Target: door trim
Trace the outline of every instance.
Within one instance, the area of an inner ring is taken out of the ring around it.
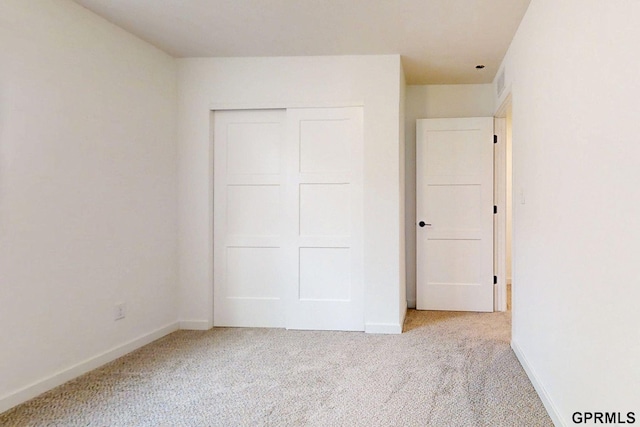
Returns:
[[[506,261],[507,219],[507,170],[506,166],[507,158],[507,125],[506,121],[507,113],[512,105],[512,94],[509,92],[505,97],[503,102],[497,110],[494,116],[495,132],[498,138],[498,145],[495,156],[496,166],[501,168],[504,172],[498,173],[496,168],[495,182],[494,186],[495,190],[495,199],[498,206],[498,216],[494,230],[494,238],[497,244],[494,254],[494,262],[498,279],[495,292],[495,309],[498,311],[507,311],[507,282],[509,278],[507,276]],[[513,229],[514,217],[512,209],[511,219],[512,227],[511,239],[512,243],[512,249],[511,259],[513,265],[513,237],[514,233]],[[513,301],[511,301],[511,307],[513,311]],[[513,168],[511,172],[513,174]]]
[[[291,103],[283,102],[240,103],[215,102],[209,104],[209,110],[213,113],[217,111],[232,110],[264,110],[285,109],[308,108],[335,108],[358,107],[364,107],[364,102],[360,101],[341,101],[339,102],[323,102],[315,103],[295,102]]]
[[[494,309],[497,311],[507,311],[507,289],[506,266],[506,153],[506,118],[495,117],[494,120],[494,133],[497,138],[497,142],[494,146],[494,203],[497,207],[497,213],[494,217],[494,273],[497,278],[497,283],[494,288]]]

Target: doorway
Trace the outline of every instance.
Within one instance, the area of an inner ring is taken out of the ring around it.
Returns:
[[[513,237],[513,177],[512,154],[512,100],[509,94],[495,115],[495,127],[496,141],[494,155],[495,186],[494,187],[497,210],[494,229],[495,248],[494,261],[494,271],[496,271],[496,311],[510,311],[512,307],[512,276],[513,266],[512,257],[513,251],[512,247]]]

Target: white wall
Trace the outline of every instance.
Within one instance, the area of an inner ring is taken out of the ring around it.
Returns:
[[[513,216],[513,185],[512,150],[512,109],[510,105],[506,112],[506,154],[506,215],[506,255],[505,259],[506,265],[506,277],[508,285],[512,283],[512,238],[513,228],[512,224]]]
[[[0,412],[55,385],[175,327],[177,286],[176,152],[175,123],[177,101],[175,60],[71,2],[58,0],[2,0],[0,8],[0,218]],[[114,322],[114,303],[126,302],[127,318]]]
[[[405,164],[406,188],[405,232],[406,236],[406,296],[409,307],[414,308],[416,303],[416,139],[416,119],[427,118],[493,117],[494,113],[494,87],[490,84],[483,85],[441,85],[407,86],[406,99],[405,128],[405,146],[406,160]]]
[[[640,395],[640,309],[640,280],[638,257],[640,202],[638,186],[640,179],[639,157],[640,57],[637,53],[640,42],[640,1],[620,0],[613,2],[574,0],[533,0],[504,61],[513,102],[514,233],[513,240],[513,346],[537,387],[558,425],[573,425],[571,418],[574,411],[635,411],[638,418]],[[520,189],[524,190],[525,204],[519,202]]]
[[[368,332],[399,332],[399,281],[402,273],[400,263],[400,165],[399,138],[400,58],[396,55],[383,56],[298,57],[284,58],[223,58],[179,60],[179,189],[181,317],[183,327],[206,328],[212,325],[212,147],[210,110],[234,107],[254,108],[347,105],[362,104],[364,109],[365,162],[364,166],[365,244],[365,321]]]

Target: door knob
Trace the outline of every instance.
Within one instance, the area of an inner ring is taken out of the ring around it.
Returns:
[[[430,226],[432,225],[424,222],[425,221],[420,221],[419,224],[420,227]]]

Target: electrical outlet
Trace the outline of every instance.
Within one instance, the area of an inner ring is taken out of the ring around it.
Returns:
[[[115,305],[114,318],[114,320],[118,320],[122,319],[126,317],[126,304],[124,303],[119,303]]]

